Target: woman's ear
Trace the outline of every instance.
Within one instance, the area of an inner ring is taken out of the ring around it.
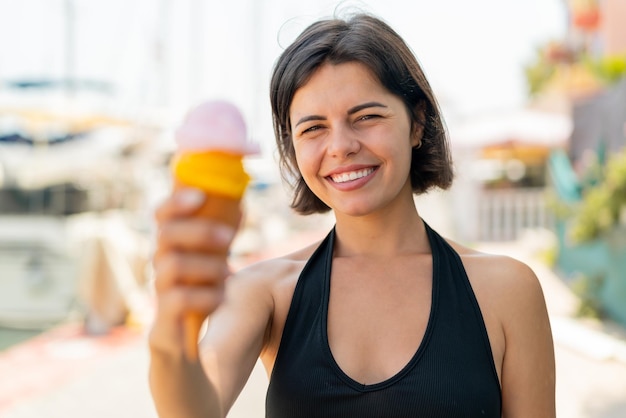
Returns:
[[[420,147],[422,143],[423,131],[423,125],[419,122],[413,121],[412,125],[410,138],[411,140],[411,146],[415,148],[419,148]]]
[[[411,125],[411,146],[417,148],[421,147],[425,122],[425,118],[424,103],[422,102],[416,106],[415,113],[415,119],[412,120]]]

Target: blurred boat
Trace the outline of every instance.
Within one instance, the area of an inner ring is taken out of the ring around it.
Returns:
[[[144,209],[146,189],[143,184],[150,164],[140,150],[156,129],[139,126],[132,121],[95,113],[57,112],[30,107],[0,108],[0,326],[27,329],[44,329],[77,313],[93,320],[98,314],[93,306],[107,304],[107,294],[97,294],[89,290],[104,280],[117,280],[109,271],[120,271],[119,265],[107,270],[94,252],[116,263],[129,263],[121,269],[130,273],[137,282],[142,280],[131,259],[139,254],[139,243],[148,230],[146,218],[137,215]],[[120,320],[101,315],[94,322],[103,323]],[[122,317],[128,312],[127,303],[118,310]],[[117,295],[123,303],[128,295]],[[141,256],[145,259],[146,250],[142,247]],[[124,291],[124,286],[118,286],[118,293]]]

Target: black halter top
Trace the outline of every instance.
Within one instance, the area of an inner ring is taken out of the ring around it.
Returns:
[[[426,225],[433,261],[432,305],[427,327],[422,341],[412,358],[401,371],[387,380],[371,385],[363,385],[353,380],[340,369],[331,353],[326,329],[335,231],[331,231],[312,256],[301,273],[295,289],[269,385],[266,401],[266,418],[394,417],[431,418],[451,417],[501,417],[501,392],[486,328],[477,302],[459,255],[439,234]]]

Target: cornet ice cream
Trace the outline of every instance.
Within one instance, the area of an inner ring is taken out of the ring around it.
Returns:
[[[238,226],[241,216],[240,203],[250,179],[243,166],[243,159],[246,155],[258,153],[259,148],[248,140],[246,125],[241,113],[237,107],[227,101],[207,101],[192,109],[176,132],[175,137],[177,149],[171,163],[175,189],[183,187],[193,187],[204,191],[207,195],[204,204],[194,215],[211,218],[234,227]],[[184,333],[186,354],[189,359],[194,360],[198,358],[198,336],[203,320],[203,316],[190,314],[184,321]]]

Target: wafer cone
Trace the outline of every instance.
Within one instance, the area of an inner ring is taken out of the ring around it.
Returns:
[[[196,216],[210,218],[236,228],[240,222],[241,216],[241,212],[240,199],[236,199],[221,195],[207,193],[204,204],[193,214]],[[198,339],[201,328],[204,321],[204,315],[191,313],[186,315],[183,321],[183,332],[185,340],[185,355],[190,360],[194,360],[198,358]],[[177,187],[187,187],[179,183]],[[226,257],[228,253],[224,252],[222,255]]]

